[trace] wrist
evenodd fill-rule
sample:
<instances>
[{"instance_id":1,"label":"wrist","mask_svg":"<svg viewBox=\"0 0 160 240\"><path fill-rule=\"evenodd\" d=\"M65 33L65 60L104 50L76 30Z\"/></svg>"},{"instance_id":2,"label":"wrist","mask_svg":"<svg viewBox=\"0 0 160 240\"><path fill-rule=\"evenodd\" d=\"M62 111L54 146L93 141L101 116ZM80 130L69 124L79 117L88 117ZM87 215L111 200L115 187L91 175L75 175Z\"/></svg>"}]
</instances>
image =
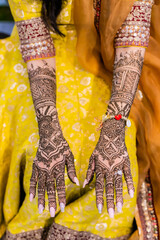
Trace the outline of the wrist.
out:
<instances>
[{"instance_id":1,"label":"wrist","mask_svg":"<svg viewBox=\"0 0 160 240\"><path fill-rule=\"evenodd\" d=\"M117 120L113 118L109 119L107 119L103 124L102 130L103 129L106 133L109 133L113 131L117 133L118 135L123 133L124 135L125 131L125 127L126 123L125 120L122 119L118 120Z\"/></svg>"},{"instance_id":2,"label":"wrist","mask_svg":"<svg viewBox=\"0 0 160 240\"><path fill-rule=\"evenodd\" d=\"M120 147L125 144L125 121L121 119L121 120L118 121L114 119L107 119L104 123L102 128L101 135L102 136L104 136L103 139L104 142L106 142L106 144L111 146L112 148L112 142ZM107 137L107 138L105 137L106 135Z\"/></svg>"},{"instance_id":3,"label":"wrist","mask_svg":"<svg viewBox=\"0 0 160 240\"><path fill-rule=\"evenodd\" d=\"M39 131L40 138L45 138L49 139L53 135L57 135L57 133L61 131L61 128L59 122L57 111L55 112L53 113L55 114L49 115L42 115L42 114L38 117L38 121Z\"/></svg>"},{"instance_id":4,"label":"wrist","mask_svg":"<svg viewBox=\"0 0 160 240\"><path fill-rule=\"evenodd\" d=\"M108 105L107 112L106 110L106 115L115 116L120 115L126 118L128 118L131 106L129 106L131 105L127 103L122 101L117 102L115 101L110 101ZM118 96L118 93L117 94Z\"/></svg>"}]
</instances>

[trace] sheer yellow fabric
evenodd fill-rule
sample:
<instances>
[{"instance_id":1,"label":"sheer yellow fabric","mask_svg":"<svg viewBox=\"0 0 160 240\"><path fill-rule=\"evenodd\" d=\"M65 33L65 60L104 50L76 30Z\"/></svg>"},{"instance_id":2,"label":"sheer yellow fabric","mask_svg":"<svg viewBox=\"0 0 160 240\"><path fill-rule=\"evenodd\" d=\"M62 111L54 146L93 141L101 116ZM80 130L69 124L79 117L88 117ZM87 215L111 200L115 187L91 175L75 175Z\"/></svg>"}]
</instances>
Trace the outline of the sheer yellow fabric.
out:
<instances>
[{"instance_id":1,"label":"sheer yellow fabric","mask_svg":"<svg viewBox=\"0 0 160 240\"><path fill-rule=\"evenodd\" d=\"M99 134L96 130L98 125L97 118L100 118L105 113L107 104L110 97L110 91L103 80L86 71L79 65L76 54L76 43L77 39L73 21L72 13L73 5L70 0L59 18L59 22L63 24L61 27L62 32L66 35L64 39L54 35L52 35L56 49L57 87L57 106L60 120L64 134L74 154L77 173L80 183L80 187L73 185L66 175L67 206L64 213L60 213L58 207L55 222L59 224L78 231L88 231L105 238L109 237L114 238L131 233L136 201L136 194L132 200L128 195L125 180L124 183L124 202L123 213L116 213L115 218L111 220L108 214L105 206L101 215L98 212L95 201L95 194L94 181L88 188L84 189L82 187L88 165L89 158L98 140ZM29 201L29 182L31 174L33 160L36 154L36 150L38 145L38 129L30 91L26 65L23 61L19 49L19 41L17 31L15 27L11 37L5 40L0 40L0 80L1 90L0 107L1 111L0 118L1 149L0 154L0 177L1 191L0 195L1 207L0 211L1 222L0 235L2 235L6 228L13 234L42 228L51 224L50 216L47 204L43 214L39 216L37 205L37 197L31 204ZM41 5L39 1L9 0L12 12L16 21L24 20L40 16ZM132 120L132 126L126 130L126 143L130 157L133 179L135 187L137 186L138 174L136 158L136 129Z\"/></svg>"}]
</instances>

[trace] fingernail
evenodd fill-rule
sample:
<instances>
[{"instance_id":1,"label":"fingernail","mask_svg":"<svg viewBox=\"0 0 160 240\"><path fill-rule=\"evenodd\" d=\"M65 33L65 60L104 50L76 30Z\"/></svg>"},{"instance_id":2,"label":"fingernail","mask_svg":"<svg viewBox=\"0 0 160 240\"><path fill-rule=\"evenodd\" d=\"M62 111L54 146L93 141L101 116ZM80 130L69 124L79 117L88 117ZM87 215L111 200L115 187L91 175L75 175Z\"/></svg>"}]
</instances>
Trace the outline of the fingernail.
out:
<instances>
[{"instance_id":1,"label":"fingernail","mask_svg":"<svg viewBox=\"0 0 160 240\"><path fill-rule=\"evenodd\" d=\"M112 208L111 207L108 211L110 218L114 218L114 209Z\"/></svg>"},{"instance_id":2,"label":"fingernail","mask_svg":"<svg viewBox=\"0 0 160 240\"><path fill-rule=\"evenodd\" d=\"M40 204L39 207L39 214L43 214L42 213L44 209L42 204Z\"/></svg>"},{"instance_id":3,"label":"fingernail","mask_svg":"<svg viewBox=\"0 0 160 240\"><path fill-rule=\"evenodd\" d=\"M102 204L98 204L98 209L100 215L102 212Z\"/></svg>"},{"instance_id":4,"label":"fingernail","mask_svg":"<svg viewBox=\"0 0 160 240\"><path fill-rule=\"evenodd\" d=\"M60 203L61 212L64 212L65 207L64 203Z\"/></svg>"},{"instance_id":5,"label":"fingernail","mask_svg":"<svg viewBox=\"0 0 160 240\"><path fill-rule=\"evenodd\" d=\"M121 213L122 211L122 204L123 203L119 202L117 204L117 209L118 213Z\"/></svg>"},{"instance_id":6,"label":"fingernail","mask_svg":"<svg viewBox=\"0 0 160 240\"><path fill-rule=\"evenodd\" d=\"M33 194L31 192L30 196L29 200L30 198L30 202L34 201L33 200Z\"/></svg>"},{"instance_id":7,"label":"fingernail","mask_svg":"<svg viewBox=\"0 0 160 240\"><path fill-rule=\"evenodd\" d=\"M134 192L131 188L131 190L129 190L129 194L132 199L134 196Z\"/></svg>"},{"instance_id":8,"label":"fingernail","mask_svg":"<svg viewBox=\"0 0 160 240\"><path fill-rule=\"evenodd\" d=\"M85 179L83 186L84 189L86 185L87 185L88 181Z\"/></svg>"},{"instance_id":9,"label":"fingernail","mask_svg":"<svg viewBox=\"0 0 160 240\"><path fill-rule=\"evenodd\" d=\"M50 213L51 217L55 217L55 210L52 206L50 209Z\"/></svg>"},{"instance_id":10,"label":"fingernail","mask_svg":"<svg viewBox=\"0 0 160 240\"><path fill-rule=\"evenodd\" d=\"M74 181L78 187L79 185L80 187L79 181L77 177L74 177Z\"/></svg>"}]
</instances>

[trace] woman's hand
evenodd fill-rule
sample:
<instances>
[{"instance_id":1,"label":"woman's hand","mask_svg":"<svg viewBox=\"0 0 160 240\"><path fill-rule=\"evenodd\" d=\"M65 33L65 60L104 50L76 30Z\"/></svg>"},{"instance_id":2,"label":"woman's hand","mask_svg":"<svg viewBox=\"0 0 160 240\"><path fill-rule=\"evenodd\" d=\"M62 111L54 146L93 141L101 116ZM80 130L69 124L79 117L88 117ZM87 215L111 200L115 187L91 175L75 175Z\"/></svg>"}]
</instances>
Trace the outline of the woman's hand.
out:
<instances>
[{"instance_id":1,"label":"woman's hand","mask_svg":"<svg viewBox=\"0 0 160 240\"><path fill-rule=\"evenodd\" d=\"M39 128L40 138L38 150L36 156L34 160L32 174L30 182L30 200L32 201L36 194L36 186L38 181L38 200L39 212L42 213L44 209L45 205L45 189L47 189L49 204L49 206L51 217L55 217L56 207L56 190L57 188L58 197L61 210L63 212L66 204L65 183L64 175L65 173L65 164L67 168L68 175L71 181L79 185L78 178L77 180L76 173L74 163L74 157L72 153L68 144L64 138L62 132L59 122L57 114L50 116L39 116Z\"/></svg>"},{"instance_id":2,"label":"woman's hand","mask_svg":"<svg viewBox=\"0 0 160 240\"><path fill-rule=\"evenodd\" d=\"M114 208L115 210L114 201L114 186L116 191L116 203L118 212L122 212L123 198L123 191L122 174L124 174L130 196L133 197L134 193L134 189L132 177L130 167L130 162L125 143L125 120L107 119L103 124L99 140L93 153L91 156L87 173L87 176L84 182L84 187L92 181L95 171L96 173L96 201L97 207L100 214L102 212L103 204L104 180L105 180L106 197L108 213L112 219L114 216Z\"/></svg>"}]
</instances>

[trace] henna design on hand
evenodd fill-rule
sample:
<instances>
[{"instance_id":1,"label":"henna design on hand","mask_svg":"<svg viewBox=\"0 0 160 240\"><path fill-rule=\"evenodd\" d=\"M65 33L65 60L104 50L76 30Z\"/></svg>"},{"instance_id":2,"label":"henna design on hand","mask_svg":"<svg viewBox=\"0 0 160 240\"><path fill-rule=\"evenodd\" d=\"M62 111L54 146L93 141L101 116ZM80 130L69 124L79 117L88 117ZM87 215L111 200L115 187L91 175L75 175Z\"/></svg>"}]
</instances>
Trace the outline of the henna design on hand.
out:
<instances>
[{"instance_id":1,"label":"henna design on hand","mask_svg":"<svg viewBox=\"0 0 160 240\"><path fill-rule=\"evenodd\" d=\"M134 193L134 187L130 167L130 162L127 150L125 143L125 120L107 119L103 124L101 131L100 137L95 149L90 159L86 179L83 186L90 183L93 177L94 173L96 173L96 201L98 209L101 214L103 206L103 198L104 186L105 184L106 194L107 207L110 217L114 217L114 212L115 208L114 203L114 187L116 191L116 203L118 212L122 212L123 198L123 191L122 174L124 174L125 180L127 184L129 194L132 198ZM106 114L114 115L118 115L120 114L125 117L128 117L134 98L137 88L143 63L145 49L139 48L131 48L129 49L117 49L114 68L113 83L111 98L108 107Z\"/></svg>"},{"instance_id":2,"label":"henna design on hand","mask_svg":"<svg viewBox=\"0 0 160 240\"><path fill-rule=\"evenodd\" d=\"M99 140L93 153L91 157L86 179L86 184L90 183L90 182L93 177L95 171L96 173L96 201L98 209L101 203L103 207L103 198L104 186L105 184L106 193L107 207L108 211L112 211L109 209L115 209L114 202L114 185L116 190L116 202L120 208L122 208L123 202L123 190L122 177L122 173L124 173L125 178L128 188L129 193L131 189L134 192L134 188L130 168L130 163L125 142L125 121L123 120L108 119L103 125L100 136Z\"/></svg>"},{"instance_id":3,"label":"henna design on hand","mask_svg":"<svg viewBox=\"0 0 160 240\"><path fill-rule=\"evenodd\" d=\"M47 62L47 60L39 60L36 67L32 64L28 64L28 70L30 82L31 90L38 122L39 129L39 133L40 137L38 150L36 156L34 160L32 174L30 182L30 198L31 200L35 197L36 193L36 187L38 182L38 198L39 212L42 213L45 206L45 189L47 189L49 203L49 207L52 217L54 217L56 209L56 190L57 190L59 202L62 211L63 211L66 203L65 184L64 176L65 172L65 164L67 168L68 175L71 181L78 184L78 180L76 176L75 168L74 163L74 157L72 153L66 140L64 139L61 127L60 126L57 112L56 107L56 82L55 71Z\"/></svg>"}]
</instances>

